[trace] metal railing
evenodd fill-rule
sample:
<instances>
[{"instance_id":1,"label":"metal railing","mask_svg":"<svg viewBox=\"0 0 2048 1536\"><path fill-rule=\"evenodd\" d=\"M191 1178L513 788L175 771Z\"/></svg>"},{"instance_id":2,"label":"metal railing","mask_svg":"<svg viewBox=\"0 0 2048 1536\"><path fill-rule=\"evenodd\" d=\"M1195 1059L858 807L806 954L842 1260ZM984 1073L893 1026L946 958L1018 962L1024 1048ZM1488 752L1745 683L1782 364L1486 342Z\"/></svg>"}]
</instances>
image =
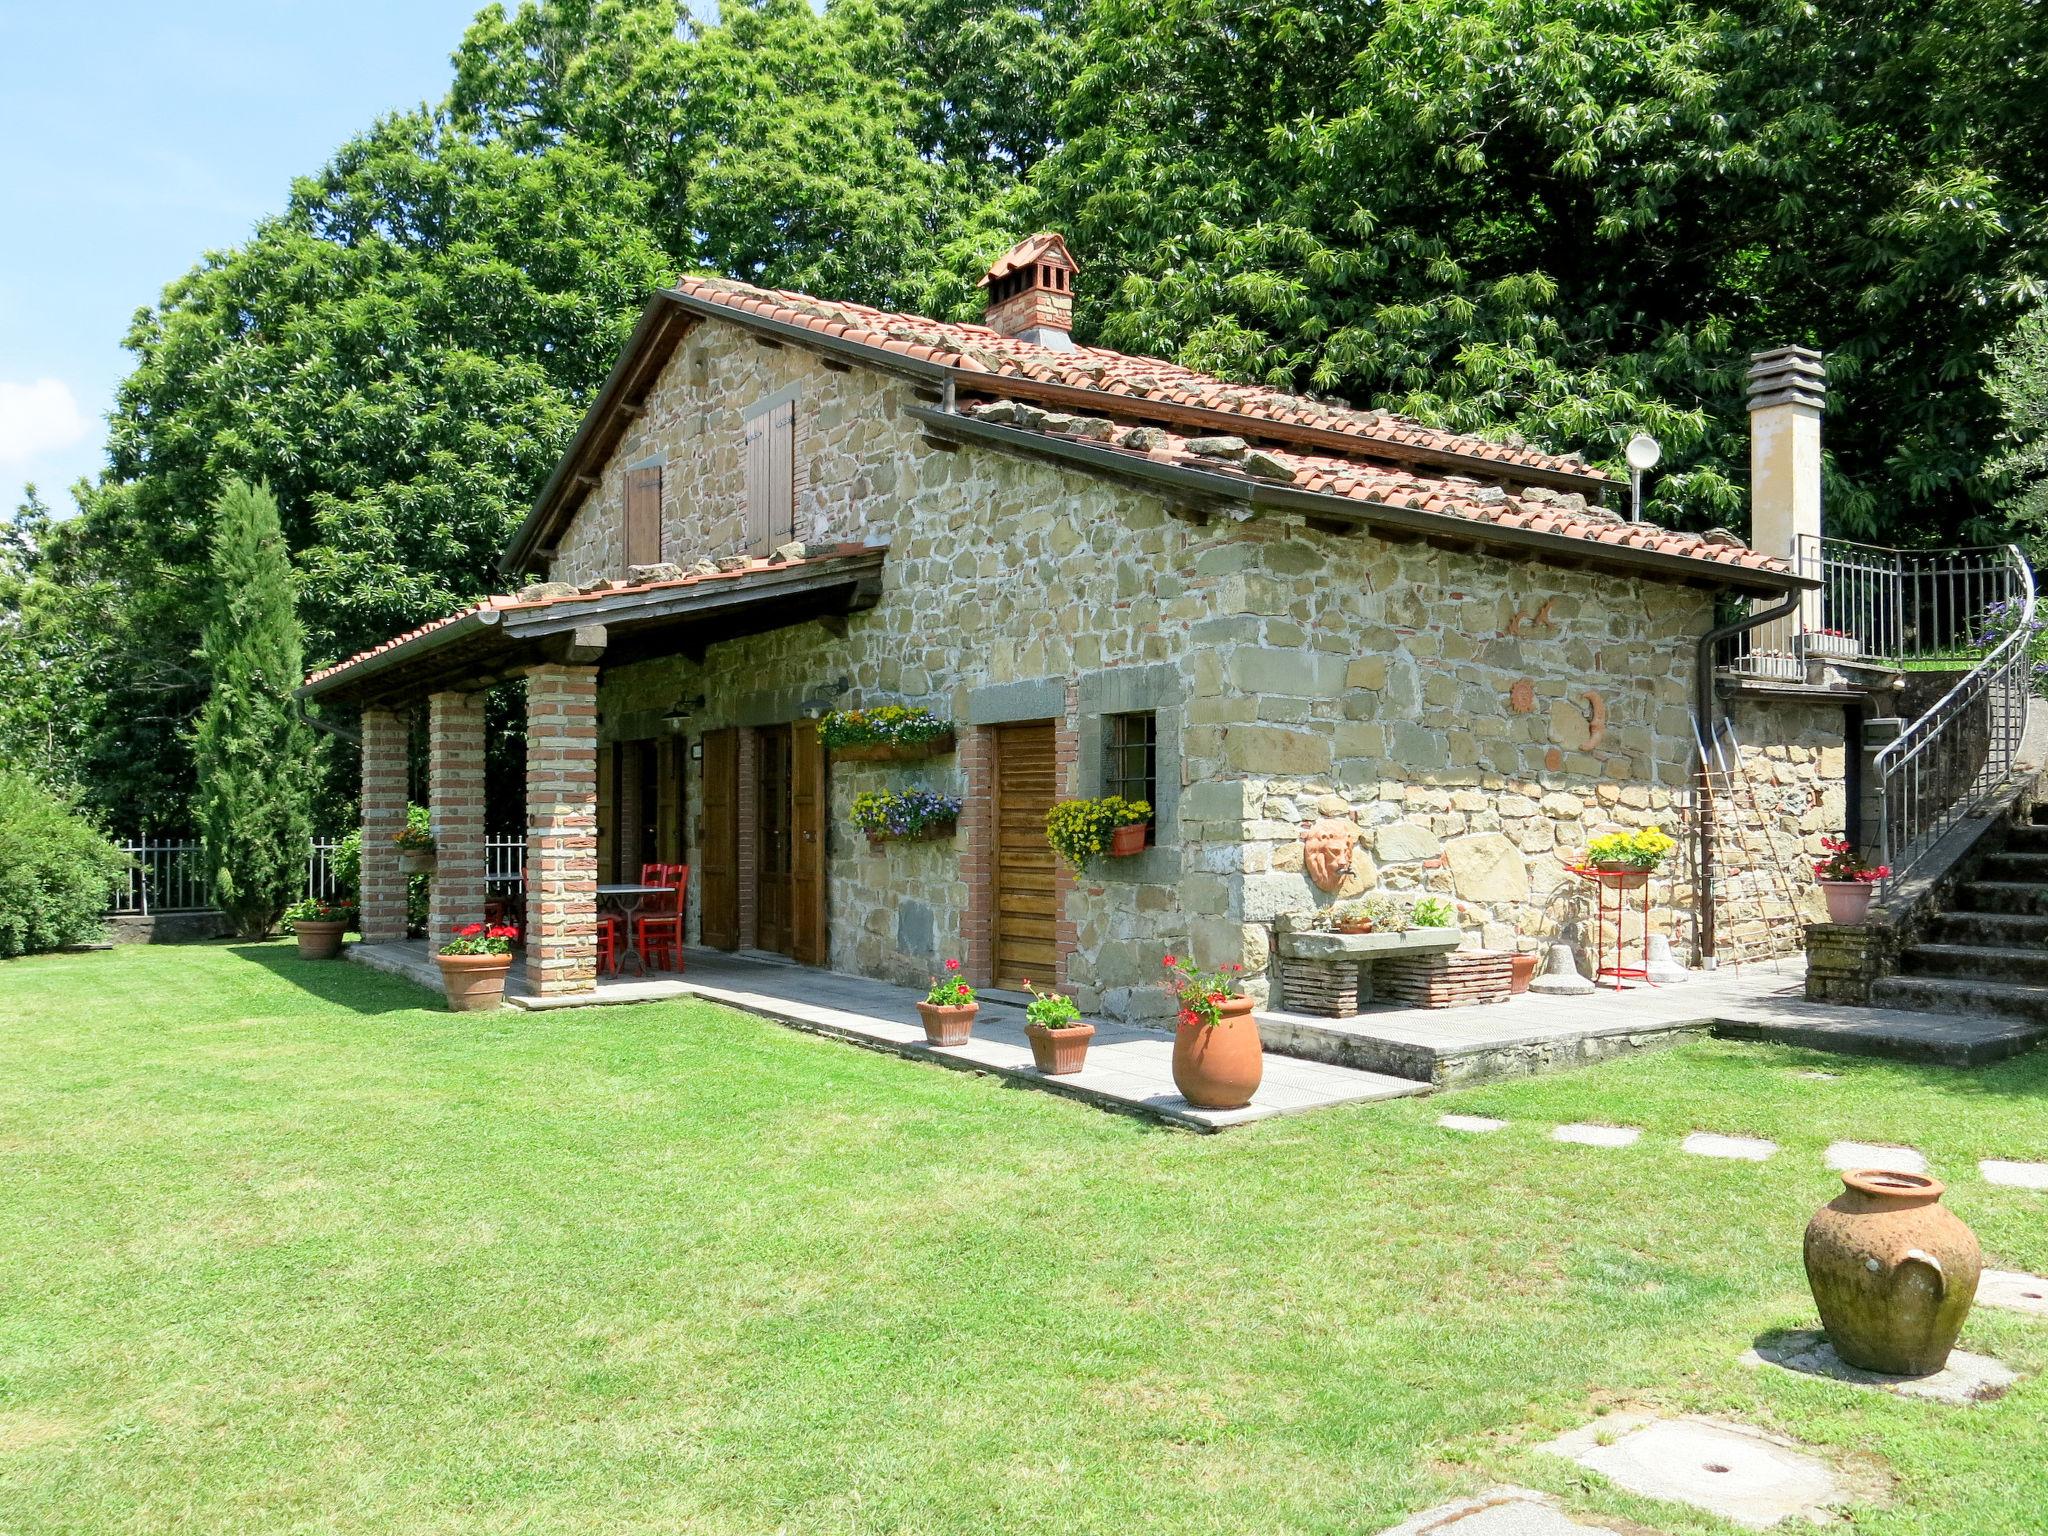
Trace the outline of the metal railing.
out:
<instances>
[{"instance_id":1,"label":"metal railing","mask_svg":"<svg viewBox=\"0 0 2048 1536\"><path fill-rule=\"evenodd\" d=\"M133 862L124 883L116 885L108 910L110 915L146 915L208 911L213 905L202 845L197 840L129 840L115 844ZM342 839L317 835L309 840L305 892L310 899L330 899L340 892L336 866ZM487 879L494 884L517 884L525 867L526 843L522 837L494 836L486 838Z\"/></svg>"},{"instance_id":2,"label":"metal railing","mask_svg":"<svg viewBox=\"0 0 2048 1536\"><path fill-rule=\"evenodd\" d=\"M2032 650L2036 624L2036 591L2032 573L2017 547L2004 546L2001 569L1987 572L1941 610L1947 628L1935 630L1935 646L1920 653L1924 657L1952 656L1969 671L1874 757L1881 810L1877 841L1880 862L1891 867L1885 890L1894 888L1954 825L1977 811L2012 779L2035 684Z\"/></svg>"},{"instance_id":3,"label":"metal railing","mask_svg":"<svg viewBox=\"0 0 2048 1536\"><path fill-rule=\"evenodd\" d=\"M1959 667L1974 666L2000 637L1998 608L2021 597L2013 569L2016 553L2009 545L1939 551L1905 550L1804 536L1799 541L1794 568L1822 583L1793 614L1733 638L1718 660L1719 669L1742 677L1803 682L1813 661L1863 659L1883 663L1953 659Z\"/></svg>"}]
</instances>

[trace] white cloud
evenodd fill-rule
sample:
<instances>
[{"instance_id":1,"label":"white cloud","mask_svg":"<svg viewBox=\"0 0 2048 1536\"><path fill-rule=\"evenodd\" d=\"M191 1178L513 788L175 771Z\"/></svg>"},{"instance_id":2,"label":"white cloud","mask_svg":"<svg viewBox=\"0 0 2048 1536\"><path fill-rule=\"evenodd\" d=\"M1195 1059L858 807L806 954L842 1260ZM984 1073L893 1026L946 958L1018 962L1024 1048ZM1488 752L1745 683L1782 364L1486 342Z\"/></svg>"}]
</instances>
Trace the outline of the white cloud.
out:
<instances>
[{"instance_id":1,"label":"white cloud","mask_svg":"<svg viewBox=\"0 0 2048 1536\"><path fill-rule=\"evenodd\" d=\"M26 385L0 380L0 465L24 465L45 454L66 449L83 440L91 427L70 387L57 378L42 378Z\"/></svg>"}]
</instances>

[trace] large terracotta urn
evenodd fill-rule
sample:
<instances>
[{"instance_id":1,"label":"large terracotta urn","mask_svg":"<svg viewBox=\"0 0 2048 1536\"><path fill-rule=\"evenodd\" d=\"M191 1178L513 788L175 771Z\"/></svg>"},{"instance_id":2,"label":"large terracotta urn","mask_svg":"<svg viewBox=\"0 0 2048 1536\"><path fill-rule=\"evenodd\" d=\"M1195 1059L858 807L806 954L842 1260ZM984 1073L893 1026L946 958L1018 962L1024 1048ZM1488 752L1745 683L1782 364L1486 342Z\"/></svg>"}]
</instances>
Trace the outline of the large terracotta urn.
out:
<instances>
[{"instance_id":1,"label":"large terracotta urn","mask_svg":"<svg viewBox=\"0 0 2048 1536\"><path fill-rule=\"evenodd\" d=\"M1233 996L1219 1004L1220 1021L1213 1026L1205 1023L1178 1024L1172 1058L1172 1074L1175 1085L1188 1102L1198 1108L1221 1110L1246 1108L1261 1082L1263 1067L1262 1050L1251 997Z\"/></svg>"},{"instance_id":2,"label":"large terracotta urn","mask_svg":"<svg viewBox=\"0 0 2048 1536\"><path fill-rule=\"evenodd\" d=\"M514 958L509 954L439 955L436 959L444 979L444 993L451 1011L486 1011L502 1007L505 984Z\"/></svg>"},{"instance_id":3,"label":"large terracotta urn","mask_svg":"<svg viewBox=\"0 0 2048 1536\"><path fill-rule=\"evenodd\" d=\"M329 920L296 920L293 925L299 957L303 959L332 959L339 955L349 923L347 919Z\"/></svg>"},{"instance_id":4,"label":"large terracotta urn","mask_svg":"<svg viewBox=\"0 0 2048 1536\"><path fill-rule=\"evenodd\" d=\"M1824 1330L1839 1356L1849 1365L1885 1374L1916 1377L1942 1370L1974 1300L1981 1270L1980 1246L1970 1228L1940 1203L1945 1185L1922 1175L1876 1170L1844 1172L1844 1192L1814 1214L1804 1237L1805 1268Z\"/></svg>"}]
</instances>

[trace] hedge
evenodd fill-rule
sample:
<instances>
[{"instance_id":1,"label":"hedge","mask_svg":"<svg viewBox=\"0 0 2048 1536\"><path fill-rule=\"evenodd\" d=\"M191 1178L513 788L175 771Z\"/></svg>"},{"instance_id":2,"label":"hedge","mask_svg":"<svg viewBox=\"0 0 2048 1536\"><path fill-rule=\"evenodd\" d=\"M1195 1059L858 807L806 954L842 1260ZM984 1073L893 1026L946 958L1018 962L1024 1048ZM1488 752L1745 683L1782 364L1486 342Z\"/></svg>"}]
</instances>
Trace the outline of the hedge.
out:
<instances>
[{"instance_id":1,"label":"hedge","mask_svg":"<svg viewBox=\"0 0 2048 1536\"><path fill-rule=\"evenodd\" d=\"M110 891L129 866L129 860L66 802L18 771L0 768L0 958L54 949L100 937Z\"/></svg>"}]
</instances>

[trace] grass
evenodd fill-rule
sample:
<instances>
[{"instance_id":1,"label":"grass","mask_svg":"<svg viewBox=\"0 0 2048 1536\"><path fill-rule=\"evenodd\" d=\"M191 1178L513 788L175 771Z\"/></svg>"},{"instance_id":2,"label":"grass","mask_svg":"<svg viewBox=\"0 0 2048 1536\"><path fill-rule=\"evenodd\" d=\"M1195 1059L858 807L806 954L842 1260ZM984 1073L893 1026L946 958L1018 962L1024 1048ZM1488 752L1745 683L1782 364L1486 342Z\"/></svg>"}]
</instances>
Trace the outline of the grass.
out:
<instances>
[{"instance_id":1,"label":"grass","mask_svg":"<svg viewBox=\"0 0 2048 1536\"><path fill-rule=\"evenodd\" d=\"M1742 1367L1736 1358L1760 1333L1811 1321L1797 1254L1803 1220L1834 1188L1818 1159L1830 1137L1909 1141L1928 1151L1998 1264L2048 1270L2048 1198L1982 1184L1976 1156L2048 1157L2048 1056L1963 1074L1708 1042L1588 1071L1191 1137L1020 1088L866 1052L696 1003L535 1015L450 1016L402 981L264 946L139 949L7 963L0 986L0 1533L149 1533L1374 1532L1442 1498L1509 1479L1561 1492L1577 1510L1693 1535L1734 1528L1622 1494L1529 1447L1619 1405L1729 1414L1805 1439L1890 1489L1856 1516L1859 1533L2033 1532L2048 1501L2048 1324L1980 1309L1965 1340L2031 1375L2002 1401L1960 1411ZM1696 1127L1769 1136L1786 1149L1761 1167L1684 1157L1676 1139ZM1572 1118L1643 1125L1645 1141L1619 1153L1548 1142L1549 1125ZM1447 1108L1508 1117L1508 1130L1475 1139L1435 1128Z\"/></svg>"}]
</instances>

